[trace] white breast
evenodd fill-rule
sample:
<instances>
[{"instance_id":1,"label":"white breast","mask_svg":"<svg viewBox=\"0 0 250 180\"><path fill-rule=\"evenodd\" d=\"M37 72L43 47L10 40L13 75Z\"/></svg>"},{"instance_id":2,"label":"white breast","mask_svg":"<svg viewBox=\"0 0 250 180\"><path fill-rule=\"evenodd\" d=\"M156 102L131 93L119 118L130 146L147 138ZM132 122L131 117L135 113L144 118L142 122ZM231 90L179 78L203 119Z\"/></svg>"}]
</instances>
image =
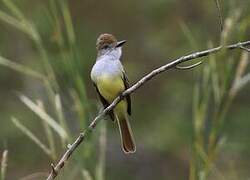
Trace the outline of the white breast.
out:
<instances>
[{"instance_id":1,"label":"white breast","mask_svg":"<svg viewBox=\"0 0 250 180\"><path fill-rule=\"evenodd\" d=\"M114 60L107 56L102 56L104 57L100 57L100 59L98 59L92 69L91 74L91 78L93 82L97 82L98 79L104 76L117 77L117 76L122 77L123 75L123 69L122 65L119 60Z\"/></svg>"}]
</instances>

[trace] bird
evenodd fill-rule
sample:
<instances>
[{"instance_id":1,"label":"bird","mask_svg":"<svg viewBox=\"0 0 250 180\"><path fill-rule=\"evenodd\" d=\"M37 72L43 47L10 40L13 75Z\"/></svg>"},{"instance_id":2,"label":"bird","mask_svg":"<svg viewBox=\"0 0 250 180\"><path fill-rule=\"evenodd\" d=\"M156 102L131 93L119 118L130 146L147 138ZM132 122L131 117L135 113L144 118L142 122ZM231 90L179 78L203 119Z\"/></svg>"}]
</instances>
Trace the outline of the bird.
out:
<instances>
[{"instance_id":1,"label":"bird","mask_svg":"<svg viewBox=\"0 0 250 180\"><path fill-rule=\"evenodd\" d=\"M97 55L96 61L92 68L91 73L91 79L98 94L101 102L104 108L108 107L112 103L114 99L120 95L125 90L129 88L129 82L123 66L120 60L122 55L122 47L126 42L126 40L121 41L117 41L116 37L111 34L105 33L100 35L97 39L96 43ZM121 146L125 154L133 153L136 151L136 147L134 138L130 123L129 121L131 113L131 97L128 95L119 102L109 114L110 118L118 124L121 140Z\"/></svg>"}]
</instances>

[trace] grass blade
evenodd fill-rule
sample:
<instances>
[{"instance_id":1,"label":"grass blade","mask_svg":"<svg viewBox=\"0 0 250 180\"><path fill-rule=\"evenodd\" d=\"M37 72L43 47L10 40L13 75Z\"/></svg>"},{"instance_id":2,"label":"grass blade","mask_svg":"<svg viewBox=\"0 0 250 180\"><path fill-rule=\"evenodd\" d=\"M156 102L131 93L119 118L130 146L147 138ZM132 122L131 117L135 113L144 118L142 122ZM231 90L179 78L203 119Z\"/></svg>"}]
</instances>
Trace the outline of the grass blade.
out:
<instances>
[{"instance_id":1,"label":"grass blade","mask_svg":"<svg viewBox=\"0 0 250 180\"><path fill-rule=\"evenodd\" d=\"M99 157L98 162L96 168L96 180L104 180L105 178L105 169L106 153L105 155L106 151L107 135L106 123L104 122L101 127L100 131L99 140Z\"/></svg>"},{"instance_id":2,"label":"grass blade","mask_svg":"<svg viewBox=\"0 0 250 180\"><path fill-rule=\"evenodd\" d=\"M220 1L219 0L215 0L215 3L218 11L219 19L220 29L222 33L223 30L223 21L222 12L220 4Z\"/></svg>"},{"instance_id":3,"label":"grass blade","mask_svg":"<svg viewBox=\"0 0 250 180\"><path fill-rule=\"evenodd\" d=\"M45 132L49 145L49 147L51 151L52 159L55 159L56 157L56 151L54 137L50 126L44 121L42 121L42 123L44 127ZM40 108L44 109L44 106L42 101L38 100L37 103Z\"/></svg>"},{"instance_id":4,"label":"grass blade","mask_svg":"<svg viewBox=\"0 0 250 180\"><path fill-rule=\"evenodd\" d=\"M193 49L198 49L199 46L198 46L197 42L192 34L191 30L189 28L186 24L187 23L182 22L181 21L180 26L182 30L182 31L187 39L190 45Z\"/></svg>"},{"instance_id":5,"label":"grass blade","mask_svg":"<svg viewBox=\"0 0 250 180\"><path fill-rule=\"evenodd\" d=\"M244 75L243 75L245 72L249 62L248 63L249 53L245 52L243 52L241 56L240 62L239 63L237 67L234 79L231 90L230 89L230 94L231 96L235 96L238 91L247 84L250 78L250 74Z\"/></svg>"},{"instance_id":6,"label":"grass blade","mask_svg":"<svg viewBox=\"0 0 250 180\"><path fill-rule=\"evenodd\" d=\"M14 15L21 20L24 19L24 15L22 13L17 7L11 0L2 0L5 5L12 13Z\"/></svg>"},{"instance_id":7,"label":"grass blade","mask_svg":"<svg viewBox=\"0 0 250 180\"><path fill-rule=\"evenodd\" d=\"M43 79L44 79L43 75L37 72L22 65L11 61L11 60L5 58L1 56L0 57L0 65L5 66L13 70L24 74L29 76L37 78L42 80Z\"/></svg>"},{"instance_id":8,"label":"grass blade","mask_svg":"<svg viewBox=\"0 0 250 180\"><path fill-rule=\"evenodd\" d=\"M68 139L68 136L65 130L50 116L42 109L40 107L27 97L23 95L21 95L20 98L23 103L31 110L35 113L43 120L56 132L57 132L60 137L64 139Z\"/></svg>"},{"instance_id":9,"label":"grass blade","mask_svg":"<svg viewBox=\"0 0 250 180\"><path fill-rule=\"evenodd\" d=\"M6 178L7 167L8 157L8 150L4 150L3 154L2 152L1 167L1 180L5 180Z\"/></svg>"},{"instance_id":10,"label":"grass blade","mask_svg":"<svg viewBox=\"0 0 250 180\"><path fill-rule=\"evenodd\" d=\"M59 119L59 122L63 129L68 133L67 127L63 112L62 106L61 99L59 94L56 94L55 97L55 106L57 118ZM67 142L66 143L65 139L61 139L62 143L62 147L66 147L65 146Z\"/></svg>"},{"instance_id":11,"label":"grass blade","mask_svg":"<svg viewBox=\"0 0 250 180\"><path fill-rule=\"evenodd\" d=\"M249 73L243 77L236 83L236 87L235 87L237 91L239 90L249 83L250 83L250 73Z\"/></svg>"},{"instance_id":12,"label":"grass blade","mask_svg":"<svg viewBox=\"0 0 250 180\"><path fill-rule=\"evenodd\" d=\"M14 117L11 118L11 119L15 126L28 137L36 144L49 156L51 156L51 152L49 148L38 139L33 133L18 120Z\"/></svg>"},{"instance_id":13,"label":"grass blade","mask_svg":"<svg viewBox=\"0 0 250 180\"><path fill-rule=\"evenodd\" d=\"M60 0L59 3L60 3L63 16L65 24L66 29L69 42L71 46L73 46L75 42L75 35L72 21L69 9L68 10L68 6L67 1L63 0Z\"/></svg>"},{"instance_id":14,"label":"grass blade","mask_svg":"<svg viewBox=\"0 0 250 180\"><path fill-rule=\"evenodd\" d=\"M82 175L84 179L85 180L93 180L93 179L90 174L88 170L84 169L82 171Z\"/></svg>"},{"instance_id":15,"label":"grass blade","mask_svg":"<svg viewBox=\"0 0 250 180\"><path fill-rule=\"evenodd\" d=\"M22 22L21 22L17 19L13 17L2 11L0 11L0 20L16 28L22 32L24 32L28 34L28 30L26 24Z\"/></svg>"}]
</instances>

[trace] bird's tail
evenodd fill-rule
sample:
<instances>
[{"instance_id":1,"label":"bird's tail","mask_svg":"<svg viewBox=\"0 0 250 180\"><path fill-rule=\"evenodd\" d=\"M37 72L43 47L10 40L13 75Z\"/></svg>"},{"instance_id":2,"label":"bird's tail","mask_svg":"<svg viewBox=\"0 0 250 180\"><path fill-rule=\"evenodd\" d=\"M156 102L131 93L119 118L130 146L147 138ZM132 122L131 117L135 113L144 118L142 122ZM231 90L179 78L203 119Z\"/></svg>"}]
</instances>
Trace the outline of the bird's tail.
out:
<instances>
[{"instance_id":1,"label":"bird's tail","mask_svg":"<svg viewBox=\"0 0 250 180\"><path fill-rule=\"evenodd\" d=\"M134 153L136 151L136 147L132 131L131 127L129 122L128 115L127 113L119 113L118 115L117 113L117 118L120 134L121 138L122 148L125 153Z\"/></svg>"}]
</instances>

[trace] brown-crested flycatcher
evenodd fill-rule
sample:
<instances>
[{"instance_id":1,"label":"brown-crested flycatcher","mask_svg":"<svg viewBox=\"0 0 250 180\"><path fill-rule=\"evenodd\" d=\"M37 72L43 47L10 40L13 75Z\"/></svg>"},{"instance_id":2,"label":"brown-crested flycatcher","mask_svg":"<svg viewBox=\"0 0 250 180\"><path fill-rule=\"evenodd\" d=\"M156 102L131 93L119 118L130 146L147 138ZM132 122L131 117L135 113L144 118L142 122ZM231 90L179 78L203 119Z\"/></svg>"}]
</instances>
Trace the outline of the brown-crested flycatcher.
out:
<instances>
[{"instance_id":1,"label":"brown-crested flycatcher","mask_svg":"<svg viewBox=\"0 0 250 180\"><path fill-rule=\"evenodd\" d=\"M122 53L122 45L127 41L120 41L118 42L114 36L110 34L101 34L97 40L96 46L97 50L97 57L96 62L92 69L91 74L91 78L94 84L99 95L101 101L105 108L118 96L125 90L129 87L128 80L123 67L120 60ZM133 136L131 128L129 121L129 115L131 115L131 101L130 96L126 96L124 99L119 102L113 110L109 114L112 120L117 120L121 137L122 148L125 153L133 153L136 151L136 147Z\"/></svg>"}]
</instances>

